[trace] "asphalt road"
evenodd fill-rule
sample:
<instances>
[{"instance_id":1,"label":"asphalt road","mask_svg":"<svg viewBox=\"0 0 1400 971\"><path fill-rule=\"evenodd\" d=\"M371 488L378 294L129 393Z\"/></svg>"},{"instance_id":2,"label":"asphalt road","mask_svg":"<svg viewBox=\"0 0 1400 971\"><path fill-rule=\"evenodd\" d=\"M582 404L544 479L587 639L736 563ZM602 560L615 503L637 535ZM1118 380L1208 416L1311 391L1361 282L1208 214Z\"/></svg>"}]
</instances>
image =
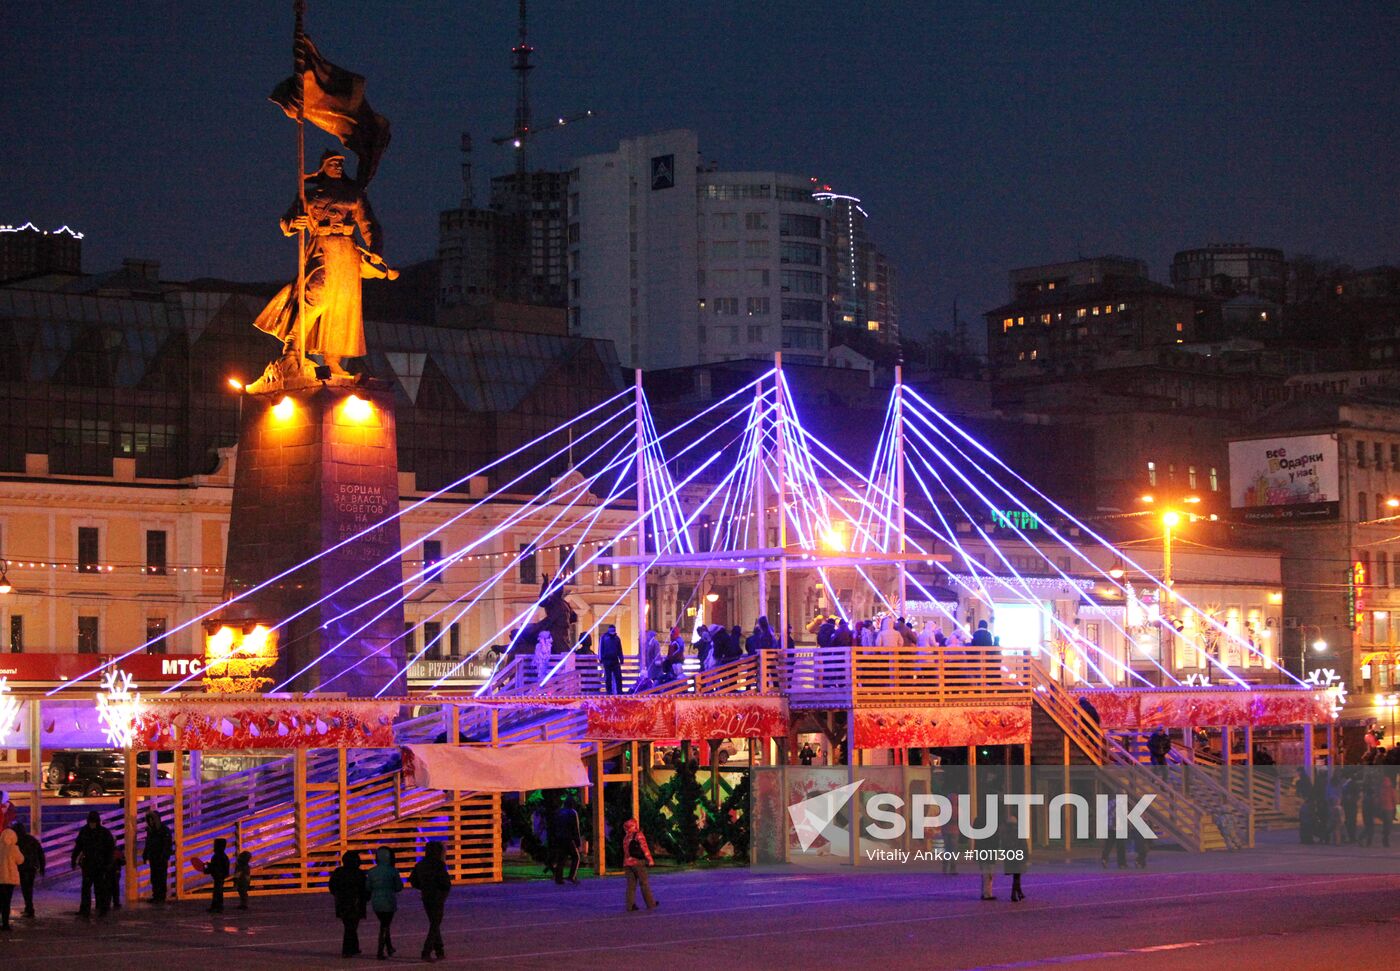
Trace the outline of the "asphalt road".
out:
<instances>
[{"instance_id":1,"label":"asphalt road","mask_svg":"<svg viewBox=\"0 0 1400 971\"><path fill-rule=\"evenodd\" d=\"M976 875L755 873L742 869L658 872L652 883L662 906L653 913L622 913L623 882L615 877L560 888L547 881L457 888L450 899L445 932L448 966L531 968L642 968L675 971L691 968L1064 968L1317 969L1390 967L1400 946L1400 876L1343 874L1104 872L1091 861L1036 869L1024 879L1028 900L1014 904L1006 900L1009 878L997 877L1000 901L980 902ZM74 918L72 897L43 893L38 921L17 920L15 931L0 938L0 967L10 970L46 968L157 969L332 968L354 963L339 958L340 931L328 895L253 898L251 910L212 917L194 902L130 908L91 924ZM417 957L426 925L416 893L405 891L394 927L398 956L384 964L420 963ZM374 917L361 926L362 961L373 961Z\"/></svg>"}]
</instances>

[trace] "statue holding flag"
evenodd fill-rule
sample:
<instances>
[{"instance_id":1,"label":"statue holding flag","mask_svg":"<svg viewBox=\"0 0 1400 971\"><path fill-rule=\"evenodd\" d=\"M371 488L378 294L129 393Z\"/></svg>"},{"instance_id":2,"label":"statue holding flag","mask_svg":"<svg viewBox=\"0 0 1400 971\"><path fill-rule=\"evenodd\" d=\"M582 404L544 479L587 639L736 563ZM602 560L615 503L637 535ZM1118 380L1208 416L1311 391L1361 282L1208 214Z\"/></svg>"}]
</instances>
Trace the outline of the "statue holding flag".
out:
<instances>
[{"instance_id":1,"label":"statue holding flag","mask_svg":"<svg viewBox=\"0 0 1400 971\"><path fill-rule=\"evenodd\" d=\"M396 278L381 258L382 236L365 191L391 136L387 119L373 111L364 97L364 78L327 62L302 30L302 2L297 3L294 75L277 86L270 98L298 123L298 195L280 222L284 234L299 236L298 278L279 292L257 318L254 326L283 340L283 354L248 390L261 391L296 375L310 376L315 365L307 355L319 355L332 376L348 376L342 361L366 354L361 303L361 278ZM358 157L355 178L345 175L345 153L326 150L315 173L304 175L304 120L331 134Z\"/></svg>"}]
</instances>

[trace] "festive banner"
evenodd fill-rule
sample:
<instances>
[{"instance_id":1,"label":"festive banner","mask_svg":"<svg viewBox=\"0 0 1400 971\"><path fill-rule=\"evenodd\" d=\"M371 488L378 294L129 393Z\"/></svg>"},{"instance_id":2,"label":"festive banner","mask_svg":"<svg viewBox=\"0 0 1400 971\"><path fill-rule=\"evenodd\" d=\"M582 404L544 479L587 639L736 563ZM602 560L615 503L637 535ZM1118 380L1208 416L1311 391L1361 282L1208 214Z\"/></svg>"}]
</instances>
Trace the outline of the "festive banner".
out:
<instances>
[{"instance_id":1,"label":"festive banner","mask_svg":"<svg viewBox=\"0 0 1400 971\"><path fill-rule=\"evenodd\" d=\"M755 697L747 699L719 699L712 701L681 699L675 700L676 722L675 737L689 739L752 738L785 737L789 728L785 699L774 697Z\"/></svg>"},{"instance_id":2,"label":"festive banner","mask_svg":"<svg viewBox=\"0 0 1400 971\"><path fill-rule=\"evenodd\" d=\"M1331 704L1325 691L1282 688L1258 688L1250 690L1206 687L1192 690L1172 689L1104 689L1077 692L1080 698L1087 698L1098 712L1103 728L1110 730L1148 729L1160 725L1168 727L1272 726L1327 723L1332 720Z\"/></svg>"},{"instance_id":3,"label":"festive banner","mask_svg":"<svg viewBox=\"0 0 1400 971\"><path fill-rule=\"evenodd\" d=\"M175 745L175 730L178 726L180 747L189 750L213 750L345 748L393 747L394 743L393 723L400 709L397 702L329 700L278 701L267 702L239 701L204 703L193 701L145 701L137 725L135 745L139 749L171 750Z\"/></svg>"},{"instance_id":4,"label":"festive banner","mask_svg":"<svg viewBox=\"0 0 1400 971\"><path fill-rule=\"evenodd\" d=\"M586 702L587 716L586 738L594 739L633 740L642 739L673 739L677 737L675 724L676 716L674 699L666 696L654 696L645 698L610 697Z\"/></svg>"},{"instance_id":5,"label":"festive banner","mask_svg":"<svg viewBox=\"0 0 1400 971\"><path fill-rule=\"evenodd\" d=\"M1028 744L1030 740L1031 716L1029 706L1002 705L982 707L924 707L855 709L855 745L861 749L1017 744Z\"/></svg>"},{"instance_id":6,"label":"festive banner","mask_svg":"<svg viewBox=\"0 0 1400 971\"><path fill-rule=\"evenodd\" d=\"M450 791L511 792L556 788L567 788L590 785L587 769L582 762L582 746L568 743L522 745L500 748L438 744L417 744L401 747L405 779L410 785Z\"/></svg>"}]
</instances>

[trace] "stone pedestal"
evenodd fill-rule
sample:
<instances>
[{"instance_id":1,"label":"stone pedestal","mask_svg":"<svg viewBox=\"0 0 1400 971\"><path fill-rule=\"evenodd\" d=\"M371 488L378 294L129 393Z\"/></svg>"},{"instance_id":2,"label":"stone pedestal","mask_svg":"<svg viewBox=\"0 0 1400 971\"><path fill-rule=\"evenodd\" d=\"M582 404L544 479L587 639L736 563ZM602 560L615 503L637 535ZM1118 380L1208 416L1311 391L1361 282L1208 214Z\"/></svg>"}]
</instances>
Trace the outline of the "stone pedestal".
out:
<instances>
[{"instance_id":1,"label":"stone pedestal","mask_svg":"<svg viewBox=\"0 0 1400 971\"><path fill-rule=\"evenodd\" d=\"M388 391L361 385L307 383L303 386L244 396L226 562L225 599L243 593L327 550L324 555L225 609L220 620L230 624L264 623L272 626L305 609L301 615L279 629L274 686L293 678L283 690L330 692L359 697L373 696L389 683L385 697L405 692L402 593L399 519L379 524L398 510L397 449L392 397Z\"/></svg>"}]
</instances>

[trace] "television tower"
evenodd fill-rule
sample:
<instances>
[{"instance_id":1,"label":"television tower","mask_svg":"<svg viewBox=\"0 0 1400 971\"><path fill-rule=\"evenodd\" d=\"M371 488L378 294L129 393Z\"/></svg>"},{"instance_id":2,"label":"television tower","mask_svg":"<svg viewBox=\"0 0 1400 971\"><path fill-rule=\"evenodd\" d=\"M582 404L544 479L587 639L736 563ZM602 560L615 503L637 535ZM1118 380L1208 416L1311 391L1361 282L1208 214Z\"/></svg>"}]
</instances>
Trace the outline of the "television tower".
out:
<instances>
[{"instance_id":1,"label":"television tower","mask_svg":"<svg viewBox=\"0 0 1400 971\"><path fill-rule=\"evenodd\" d=\"M530 62L535 49L528 42L527 0L519 0L518 42L512 49L512 70L517 76L517 99L513 132L492 139L493 144L502 145L508 144L515 150L515 173L522 177L527 171L527 144L530 139L540 134L592 116L594 112L589 110L570 116L560 116L554 121L539 128L533 128L529 95L529 74L535 66Z\"/></svg>"}]
</instances>

